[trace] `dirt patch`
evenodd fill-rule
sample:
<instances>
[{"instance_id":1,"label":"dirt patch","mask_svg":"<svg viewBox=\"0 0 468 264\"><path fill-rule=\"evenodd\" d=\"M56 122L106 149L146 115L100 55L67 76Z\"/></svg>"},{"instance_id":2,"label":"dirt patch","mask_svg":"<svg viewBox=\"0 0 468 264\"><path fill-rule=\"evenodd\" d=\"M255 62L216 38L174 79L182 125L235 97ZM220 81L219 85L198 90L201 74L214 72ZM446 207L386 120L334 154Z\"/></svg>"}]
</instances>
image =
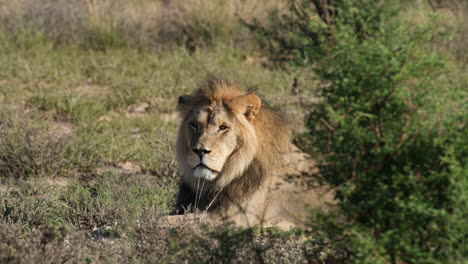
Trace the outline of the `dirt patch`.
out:
<instances>
[{"instance_id":1,"label":"dirt patch","mask_svg":"<svg viewBox=\"0 0 468 264\"><path fill-rule=\"evenodd\" d=\"M134 163L127 161L125 162L123 162L117 163L117 167L118 167L127 173L135 174L137 173L141 173L142 171L141 167L138 165Z\"/></svg>"},{"instance_id":2,"label":"dirt patch","mask_svg":"<svg viewBox=\"0 0 468 264\"><path fill-rule=\"evenodd\" d=\"M295 175L308 174L317 172L316 166L316 162L311 158L309 154L303 152L295 146L291 145L288 153L283 154L284 165L282 173L294 174Z\"/></svg>"},{"instance_id":3,"label":"dirt patch","mask_svg":"<svg viewBox=\"0 0 468 264\"><path fill-rule=\"evenodd\" d=\"M315 203L309 205L320 207L325 203L334 203L334 190L331 186L324 184L320 178L319 171L317 167L317 162L308 154L303 152L291 143L290 149L288 153L283 154L283 160L284 164L280 172L285 178L287 182L304 187L308 189L313 189L314 193L317 193L319 198Z\"/></svg>"},{"instance_id":4,"label":"dirt patch","mask_svg":"<svg viewBox=\"0 0 468 264\"><path fill-rule=\"evenodd\" d=\"M14 188L14 187L6 185L4 185L0 184L0 194L5 193Z\"/></svg>"}]
</instances>

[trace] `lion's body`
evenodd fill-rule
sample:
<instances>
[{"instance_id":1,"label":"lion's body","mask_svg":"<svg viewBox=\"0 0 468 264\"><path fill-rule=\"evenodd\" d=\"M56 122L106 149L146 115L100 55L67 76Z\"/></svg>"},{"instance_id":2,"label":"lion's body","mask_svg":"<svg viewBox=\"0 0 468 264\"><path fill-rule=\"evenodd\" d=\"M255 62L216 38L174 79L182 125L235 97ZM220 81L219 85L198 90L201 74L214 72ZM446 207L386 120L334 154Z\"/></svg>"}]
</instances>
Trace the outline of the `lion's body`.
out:
<instances>
[{"instance_id":1,"label":"lion's body","mask_svg":"<svg viewBox=\"0 0 468 264\"><path fill-rule=\"evenodd\" d=\"M280 112L269 107L256 96L241 89L236 84L212 77L208 77L198 90L191 96L181 97L178 108L183 120L179 129L177 144L177 159L182 176L182 180L177 201L177 209L180 213L193 208L208 212L209 218L218 221L232 222L241 226L277 226L286 228L292 226L303 226L302 216L305 212L304 207L308 204L315 204L321 200L317 192L308 190L300 177L291 182L287 175L291 172L285 158L291 151L290 135L291 129L289 123Z\"/></svg>"}]
</instances>

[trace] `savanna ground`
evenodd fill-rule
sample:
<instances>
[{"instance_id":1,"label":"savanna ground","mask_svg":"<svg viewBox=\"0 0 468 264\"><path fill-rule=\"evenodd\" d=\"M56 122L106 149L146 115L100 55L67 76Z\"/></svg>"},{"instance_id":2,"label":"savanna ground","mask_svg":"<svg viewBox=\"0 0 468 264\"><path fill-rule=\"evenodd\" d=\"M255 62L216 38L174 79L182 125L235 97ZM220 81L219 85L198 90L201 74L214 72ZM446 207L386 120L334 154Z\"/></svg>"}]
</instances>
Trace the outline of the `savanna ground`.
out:
<instances>
[{"instance_id":1,"label":"savanna ground","mask_svg":"<svg viewBox=\"0 0 468 264\"><path fill-rule=\"evenodd\" d=\"M273 67L274 58L269 58L261 52L253 36L239 19L264 21L269 10L283 7L286 1L202 1L86 1L14 0L0 4L0 263L66 263L245 262L290 262L333 263L346 262L347 253L320 235L320 229L311 234L298 230L283 233L276 230L238 230L227 227L213 229L192 223L175 226L166 223L160 215L169 212L174 202L178 179L174 150L178 120L175 107L178 95L192 92L198 81L211 71L240 81L244 86L256 88L272 105L283 108L296 123L298 132L308 108L314 101L314 91L319 79L305 70ZM459 49L457 59L467 61L463 42L454 44L453 50ZM302 84L299 92L293 91L295 79ZM408 12L418 19L418 8ZM456 22L455 16L448 15Z\"/></svg>"}]
</instances>

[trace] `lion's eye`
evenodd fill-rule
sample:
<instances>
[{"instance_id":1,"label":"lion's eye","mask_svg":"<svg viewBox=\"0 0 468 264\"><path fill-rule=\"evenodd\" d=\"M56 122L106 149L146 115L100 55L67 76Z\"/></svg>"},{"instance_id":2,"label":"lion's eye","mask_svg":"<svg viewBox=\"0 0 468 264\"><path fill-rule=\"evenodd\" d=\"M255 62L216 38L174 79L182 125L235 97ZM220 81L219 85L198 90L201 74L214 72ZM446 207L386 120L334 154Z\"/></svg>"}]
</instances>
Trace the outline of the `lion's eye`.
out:
<instances>
[{"instance_id":1,"label":"lion's eye","mask_svg":"<svg viewBox=\"0 0 468 264\"><path fill-rule=\"evenodd\" d=\"M197 130L198 129L198 125L196 123L192 122L190 123L190 127L194 129L195 130Z\"/></svg>"},{"instance_id":2,"label":"lion's eye","mask_svg":"<svg viewBox=\"0 0 468 264\"><path fill-rule=\"evenodd\" d=\"M219 128L220 131L224 131L228 129L228 127L227 126L221 125Z\"/></svg>"}]
</instances>

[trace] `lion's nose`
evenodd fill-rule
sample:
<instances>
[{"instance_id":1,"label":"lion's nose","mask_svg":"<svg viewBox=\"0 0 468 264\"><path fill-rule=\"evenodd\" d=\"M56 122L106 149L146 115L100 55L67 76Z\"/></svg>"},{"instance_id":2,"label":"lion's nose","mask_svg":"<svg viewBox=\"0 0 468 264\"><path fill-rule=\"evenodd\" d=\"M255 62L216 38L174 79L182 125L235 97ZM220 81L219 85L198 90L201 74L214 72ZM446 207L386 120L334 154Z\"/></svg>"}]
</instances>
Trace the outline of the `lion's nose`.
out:
<instances>
[{"instance_id":1,"label":"lion's nose","mask_svg":"<svg viewBox=\"0 0 468 264\"><path fill-rule=\"evenodd\" d=\"M193 153L194 152L201 158L205 155L211 152L211 150L209 150L202 148L192 148Z\"/></svg>"}]
</instances>

